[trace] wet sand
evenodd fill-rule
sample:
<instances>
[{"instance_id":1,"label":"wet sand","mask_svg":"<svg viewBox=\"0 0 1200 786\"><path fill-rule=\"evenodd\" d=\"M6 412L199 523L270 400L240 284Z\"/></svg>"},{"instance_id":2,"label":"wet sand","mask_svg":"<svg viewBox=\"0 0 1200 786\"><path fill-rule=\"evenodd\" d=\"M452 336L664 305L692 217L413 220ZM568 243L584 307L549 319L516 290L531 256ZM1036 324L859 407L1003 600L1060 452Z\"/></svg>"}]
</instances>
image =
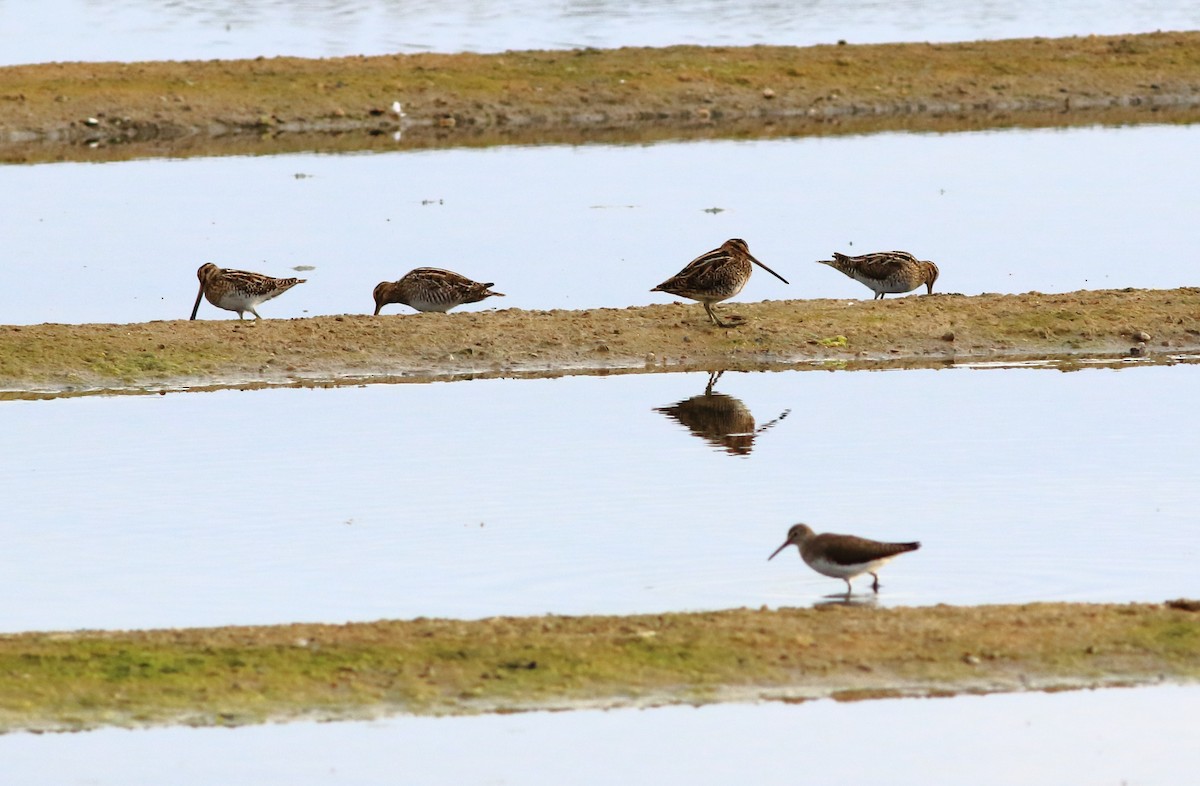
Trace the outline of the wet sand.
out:
<instances>
[{"instance_id":1,"label":"wet sand","mask_svg":"<svg viewBox=\"0 0 1200 786\"><path fill-rule=\"evenodd\" d=\"M0 394L11 397L256 385L327 384L376 380L423 381L469 376L525 376L709 369L745 370L794 367L873 367L1052 358L1069 363L1096 358L1159 363L1200 350L1200 288L1169 290L1106 290L1051 294L991 295L912 295L881 300L829 299L719 304L718 311L746 318L742 326L723 330L709 323L701 305L692 302L618 309L527 311L518 309L440 314L343 315L239 322L236 317L113 325L64 325L0 326Z\"/></svg>"}]
</instances>

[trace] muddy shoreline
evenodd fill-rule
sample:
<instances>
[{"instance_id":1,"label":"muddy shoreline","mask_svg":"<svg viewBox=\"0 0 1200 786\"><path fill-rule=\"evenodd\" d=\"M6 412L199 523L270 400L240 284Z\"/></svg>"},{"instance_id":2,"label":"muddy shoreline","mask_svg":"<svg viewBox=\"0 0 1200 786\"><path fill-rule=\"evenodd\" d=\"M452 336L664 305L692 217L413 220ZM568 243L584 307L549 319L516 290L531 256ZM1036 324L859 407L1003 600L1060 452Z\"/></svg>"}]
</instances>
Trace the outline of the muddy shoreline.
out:
<instances>
[{"instance_id":1,"label":"muddy shoreline","mask_svg":"<svg viewBox=\"0 0 1200 786\"><path fill-rule=\"evenodd\" d=\"M730 138L1200 121L1200 32L928 45L637 49L162 63L66 63L0 68L0 162L123 160L144 157L406 149L507 144L637 143L669 139ZM1089 687L1200 679L1200 620L1193 602L1181 605L1041 604L981 607L769 609L618 617L539 617L185 630L0 634L0 733L166 724L233 725L279 720L359 718L398 713L444 714L761 699L797 701ZM723 369L886 368L1052 359L1063 371L1094 363L1172 363L1200 352L1200 288L855 299L774 301L724 305L747 321L733 331L714 328L695 303L574 311L466 311L447 314L333 315L245 324L229 318L132 324L0 326L0 399L265 386Z\"/></svg>"},{"instance_id":2,"label":"muddy shoreline","mask_svg":"<svg viewBox=\"0 0 1200 786\"><path fill-rule=\"evenodd\" d=\"M906 130L949 132L982 128L1200 121L1200 31L942 44L904 44L797 47L675 47L437 55L427 54L325 59L259 58L255 60L127 63L58 63L0 68L0 160L10 163L58 160L112 160L160 155L264 154L302 150L402 149L470 145L653 141L670 138L745 138Z\"/></svg>"},{"instance_id":3,"label":"muddy shoreline","mask_svg":"<svg viewBox=\"0 0 1200 786\"><path fill-rule=\"evenodd\" d=\"M1052 294L916 295L882 300L824 299L725 304L724 308L747 319L741 327L723 330L710 324L698 303L681 303L613 309L527 311L518 309L442 314L344 315L239 322L236 318L121 324L0 326L0 396L10 398L296 384L347 384L371 381L427 381L466 378L732 369L935 367L963 363L1054 358L1061 369L1103 359L1118 362L1172 362L1200 351L1200 287L1169 290L1102 290Z\"/></svg>"},{"instance_id":4,"label":"muddy shoreline","mask_svg":"<svg viewBox=\"0 0 1200 786\"><path fill-rule=\"evenodd\" d=\"M347 719L402 713L435 715L752 700L858 699L1081 688L1200 680L1200 602L1179 600L1163 604L1038 604L968 607L879 608L833 604L815 607L622 616L492 618L472 621L422 619L336 625L318 624L115 632L33 633L0 636L0 671L11 676L0 684L0 730L67 731L109 726L188 725L239 725L291 719Z\"/></svg>"}]
</instances>

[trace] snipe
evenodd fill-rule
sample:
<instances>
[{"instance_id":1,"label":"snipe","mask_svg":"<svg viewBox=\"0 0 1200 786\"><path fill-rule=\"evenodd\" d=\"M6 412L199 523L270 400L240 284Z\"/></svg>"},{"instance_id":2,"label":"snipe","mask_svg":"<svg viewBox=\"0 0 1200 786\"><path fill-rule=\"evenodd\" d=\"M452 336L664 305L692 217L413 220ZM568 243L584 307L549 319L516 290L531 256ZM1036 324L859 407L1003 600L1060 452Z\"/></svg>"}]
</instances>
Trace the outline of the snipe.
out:
<instances>
[{"instance_id":1,"label":"snipe","mask_svg":"<svg viewBox=\"0 0 1200 786\"><path fill-rule=\"evenodd\" d=\"M875 293L875 299L883 299L886 293L898 294L910 292L923 284L927 286L927 293L932 295L932 288L939 275L939 269L933 262L919 260L910 253L902 251L885 251L856 256L848 256L834 251L833 260L818 260L818 264L825 264L862 283Z\"/></svg>"},{"instance_id":2,"label":"snipe","mask_svg":"<svg viewBox=\"0 0 1200 786\"><path fill-rule=\"evenodd\" d=\"M701 302L713 323L720 327L733 327L736 323L722 322L713 311L712 305L737 295L742 290L752 273L752 265L756 264L787 284L787 280L755 258L749 251L745 240L735 238L726 241L723 245L696 258L677 274L650 291L660 291ZM730 317L740 323L742 319L738 317Z\"/></svg>"},{"instance_id":3,"label":"snipe","mask_svg":"<svg viewBox=\"0 0 1200 786\"><path fill-rule=\"evenodd\" d=\"M493 296L504 296L504 294L490 290L494 283L479 283L452 271L429 267L420 267L409 272L397 281L379 283L374 290L375 312L377 316L384 305L395 303L407 305L421 312L446 312L460 305L477 302Z\"/></svg>"},{"instance_id":4,"label":"snipe","mask_svg":"<svg viewBox=\"0 0 1200 786\"><path fill-rule=\"evenodd\" d=\"M262 319L256 310L256 306L279 295L305 280L297 278L276 278L253 272L221 268L211 263L206 263L198 269L197 274L200 284L199 290L190 319L195 321L201 300L205 298L213 305L219 308L237 312L240 319L244 319L244 312L249 311L257 319Z\"/></svg>"}]
</instances>

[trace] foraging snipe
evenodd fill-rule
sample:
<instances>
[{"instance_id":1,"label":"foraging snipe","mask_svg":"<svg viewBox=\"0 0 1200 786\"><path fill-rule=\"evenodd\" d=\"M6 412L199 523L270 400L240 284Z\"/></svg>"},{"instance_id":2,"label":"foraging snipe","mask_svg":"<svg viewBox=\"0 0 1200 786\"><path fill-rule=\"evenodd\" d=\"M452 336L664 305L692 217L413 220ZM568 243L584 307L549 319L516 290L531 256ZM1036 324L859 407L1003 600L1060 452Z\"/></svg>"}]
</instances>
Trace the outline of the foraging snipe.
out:
<instances>
[{"instance_id":1,"label":"foraging snipe","mask_svg":"<svg viewBox=\"0 0 1200 786\"><path fill-rule=\"evenodd\" d=\"M244 319L244 312L249 311L257 319L262 319L254 307L279 295L305 280L297 278L275 278L252 272L221 268L211 263L206 263L197 270L200 287L190 319L195 321L202 296L218 308L237 312L240 319Z\"/></svg>"},{"instance_id":2,"label":"foraging snipe","mask_svg":"<svg viewBox=\"0 0 1200 786\"><path fill-rule=\"evenodd\" d=\"M677 274L649 291L661 291L701 302L713 323L720 327L733 327L731 323L722 322L713 311L712 304L731 298L739 293L751 276L753 262L787 284L788 281L755 258L749 251L746 241L735 238L726 241L723 245L696 258ZM740 322L742 318L732 317Z\"/></svg>"},{"instance_id":3,"label":"foraging snipe","mask_svg":"<svg viewBox=\"0 0 1200 786\"><path fill-rule=\"evenodd\" d=\"M374 290L373 294L376 305L374 314L378 315L384 305L398 303L410 306L421 312L444 312L463 304L477 302L493 296L503 296L505 294L489 290L495 284L476 282L452 271L428 267L420 267L409 272L395 282L381 282Z\"/></svg>"},{"instance_id":4,"label":"foraging snipe","mask_svg":"<svg viewBox=\"0 0 1200 786\"><path fill-rule=\"evenodd\" d=\"M713 391L714 384L724 372L710 372L709 380L704 393L655 410L675 420L685 427L694 435L731 455L745 456L751 453L756 437L787 417L791 410L786 410L773 420L758 429L752 413L739 398Z\"/></svg>"},{"instance_id":5,"label":"foraging snipe","mask_svg":"<svg viewBox=\"0 0 1200 786\"><path fill-rule=\"evenodd\" d=\"M939 269L933 262L919 260L909 253L902 251L873 252L858 256L849 256L835 252L832 260L818 260L818 264L826 264L870 288L875 294L875 299L883 299L886 293L908 293L923 284L927 286L927 293L932 295L932 288L939 275Z\"/></svg>"},{"instance_id":6,"label":"foraging snipe","mask_svg":"<svg viewBox=\"0 0 1200 786\"><path fill-rule=\"evenodd\" d=\"M855 536L830 533L815 534L807 525L800 523L791 527L788 531L786 540L767 560L771 559L790 545L796 545L804 562L820 574L843 579L847 585L847 596L852 591L850 579L868 572L874 579L872 589L878 594L879 582L876 573L883 565L900 554L917 550L920 546L920 542L900 543L885 543Z\"/></svg>"}]
</instances>

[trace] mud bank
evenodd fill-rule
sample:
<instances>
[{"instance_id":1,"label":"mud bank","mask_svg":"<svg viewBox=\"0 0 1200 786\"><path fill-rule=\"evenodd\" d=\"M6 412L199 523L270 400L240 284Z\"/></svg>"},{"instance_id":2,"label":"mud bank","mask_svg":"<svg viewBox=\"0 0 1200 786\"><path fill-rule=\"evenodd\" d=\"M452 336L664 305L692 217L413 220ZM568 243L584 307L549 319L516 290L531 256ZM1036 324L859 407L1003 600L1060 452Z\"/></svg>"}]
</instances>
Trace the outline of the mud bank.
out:
<instances>
[{"instance_id":1,"label":"mud bank","mask_svg":"<svg viewBox=\"0 0 1200 786\"><path fill-rule=\"evenodd\" d=\"M641 48L444 55L422 54L313 60L281 58L229 61L118 63L58 63L0 68L0 160L13 163L54 160L110 160L143 156L436 147L467 145L648 141L661 138L746 137L908 130L954 131L989 127L1200 121L1200 31L1117 36L940 44Z\"/></svg>"},{"instance_id":2,"label":"mud bank","mask_svg":"<svg viewBox=\"0 0 1200 786\"><path fill-rule=\"evenodd\" d=\"M77 729L164 724L233 725L299 718L335 719L373 717L392 713L449 714L765 699L794 701L830 697L841 700L923 695L1076 688L1200 679L1200 601L1173 601L1163 605L1067 604L883 609L832 604L813 608L628 616L494 618L476 621L425 620L348 624L9 635L0 639L0 731Z\"/></svg>"},{"instance_id":3,"label":"mud bank","mask_svg":"<svg viewBox=\"0 0 1200 786\"><path fill-rule=\"evenodd\" d=\"M64 325L0 326L0 394L10 398L101 392L141 392L195 387L342 383L377 380L427 381L467 376L524 376L708 369L748 370L795 367L884 367L897 364L933 366L967 362L1054 357L1069 363L1100 357L1139 362L1165 362L1200 350L1200 288L1169 290L1101 290L1058 294L909 296L878 301L829 299L723 304L723 313L745 316L745 325L727 330L711 325L699 304L685 303L615 309L527 311L517 309L443 314L350 315L238 322L237 318L114 325Z\"/></svg>"}]
</instances>

